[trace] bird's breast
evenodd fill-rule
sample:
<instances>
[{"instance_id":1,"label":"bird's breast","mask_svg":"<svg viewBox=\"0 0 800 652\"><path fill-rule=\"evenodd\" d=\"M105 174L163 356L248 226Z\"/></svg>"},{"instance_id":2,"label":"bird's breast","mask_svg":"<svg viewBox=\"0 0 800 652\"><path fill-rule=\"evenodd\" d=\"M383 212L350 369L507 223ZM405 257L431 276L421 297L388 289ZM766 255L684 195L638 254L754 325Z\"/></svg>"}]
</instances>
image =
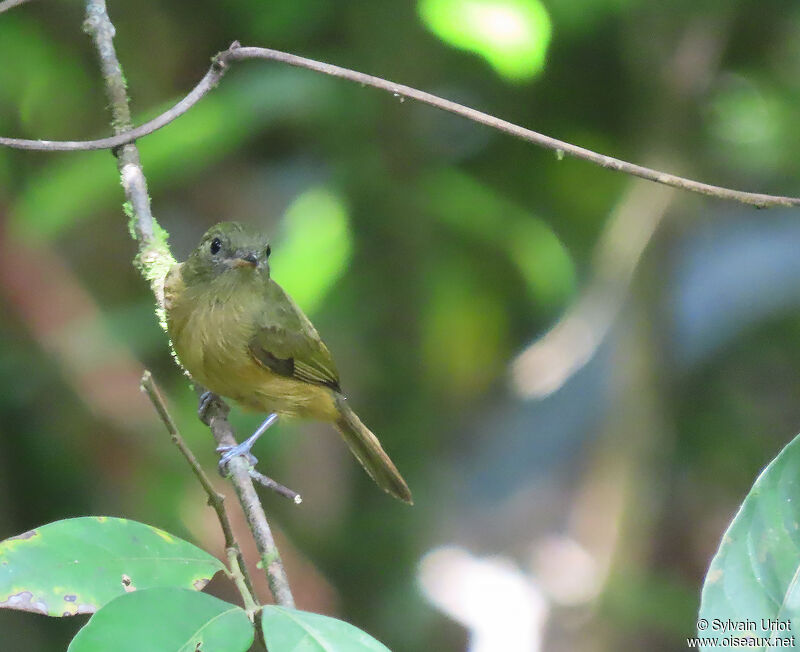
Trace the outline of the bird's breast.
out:
<instances>
[{"instance_id":1,"label":"bird's breast","mask_svg":"<svg viewBox=\"0 0 800 652\"><path fill-rule=\"evenodd\" d=\"M332 393L327 387L311 384L276 374L256 362L249 352L249 344L257 328L258 303L252 301L252 296L237 297L238 293L232 293L221 298L218 292L194 293L180 286L175 279L168 279L165 288L168 330L178 359L192 377L213 392L232 399L247 409L330 420L336 419L337 414Z\"/></svg>"},{"instance_id":2,"label":"bird's breast","mask_svg":"<svg viewBox=\"0 0 800 652\"><path fill-rule=\"evenodd\" d=\"M168 330L176 353L181 363L196 380L214 392L238 400L240 396L246 394L257 380L257 369L249 355L247 346L254 333L254 317L248 301L237 299L237 293L221 294L212 287L207 291L200 291L179 287L179 280L168 278L165 288Z\"/></svg>"}]
</instances>

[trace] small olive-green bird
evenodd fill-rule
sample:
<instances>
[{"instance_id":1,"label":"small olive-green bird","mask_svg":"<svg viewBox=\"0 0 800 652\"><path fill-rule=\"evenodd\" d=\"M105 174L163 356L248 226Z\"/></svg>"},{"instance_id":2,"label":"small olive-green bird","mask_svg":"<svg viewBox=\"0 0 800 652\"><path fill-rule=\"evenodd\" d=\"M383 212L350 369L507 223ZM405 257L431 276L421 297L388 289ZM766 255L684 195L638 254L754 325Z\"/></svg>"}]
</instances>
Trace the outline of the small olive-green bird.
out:
<instances>
[{"instance_id":1,"label":"small olive-green bird","mask_svg":"<svg viewBox=\"0 0 800 652\"><path fill-rule=\"evenodd\" d=\"M185 262L173 265L165 280L165 301L168 329L177 356L191 376L211 391L231 399L245 409L281 415L305 417L332 423L341 434L352 452L375 482L388 493L410 504L413 500L409 488L376 437L349 407L341 390L338 372L330 352L307 317L286 293L270 276L269 258L271 250L265 237L241 223L219 223L206 232L198 246Z\"/></svg>"}]
</instances>

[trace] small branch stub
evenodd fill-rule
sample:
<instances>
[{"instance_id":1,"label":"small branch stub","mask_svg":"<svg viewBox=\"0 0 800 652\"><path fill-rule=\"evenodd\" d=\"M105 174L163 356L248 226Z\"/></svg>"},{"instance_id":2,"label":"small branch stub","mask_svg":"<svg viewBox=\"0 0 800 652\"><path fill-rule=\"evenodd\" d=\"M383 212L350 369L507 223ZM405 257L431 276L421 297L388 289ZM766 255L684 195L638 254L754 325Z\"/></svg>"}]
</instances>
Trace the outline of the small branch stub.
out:
<instances>
[{"instance_id":1,"label":"small branch stub","mask_svg":"<svg viewBox=\"0 0 800 652\"><path fill-rule=\"evenodd\" d=\"M274 480L252 468L251 468L249 472L251 478L263 486L273 491L279 495L290 500L298 505L303 502L302 497L300 494L288 488Z\"/></svg>"}]
</instances>

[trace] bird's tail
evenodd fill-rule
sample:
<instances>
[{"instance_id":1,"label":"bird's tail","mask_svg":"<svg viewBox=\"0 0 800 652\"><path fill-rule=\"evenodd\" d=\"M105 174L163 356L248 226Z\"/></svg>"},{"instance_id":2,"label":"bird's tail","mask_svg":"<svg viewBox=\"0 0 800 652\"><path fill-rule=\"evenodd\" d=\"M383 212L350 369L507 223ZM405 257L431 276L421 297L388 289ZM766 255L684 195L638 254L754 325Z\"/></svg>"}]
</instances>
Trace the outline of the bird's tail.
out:
<instances>
[{"instance_id":1,"label":"bird's tail","mask_svg":"<svg viewBox=\"0 0 800 652\"><path fill-rule=\"evenodd\" d=\"M412 495L406 483L376 437L362 422L346 403L344 397L337 397L336 401L340 414L335 425L352 452L370 476L380 487L393 496L409 504L413 504Z\"/></svg>"}]
</instances>

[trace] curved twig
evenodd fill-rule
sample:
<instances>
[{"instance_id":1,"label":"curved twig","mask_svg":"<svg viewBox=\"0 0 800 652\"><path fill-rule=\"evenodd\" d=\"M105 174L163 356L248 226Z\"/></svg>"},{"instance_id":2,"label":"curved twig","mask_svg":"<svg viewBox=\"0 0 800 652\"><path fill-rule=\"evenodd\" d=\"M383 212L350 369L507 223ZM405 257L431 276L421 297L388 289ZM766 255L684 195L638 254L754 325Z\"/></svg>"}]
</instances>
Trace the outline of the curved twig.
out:
<instances>
[{"instance_id":1,"label":"curved twig","mask_svg":"<svg viewBox=\"0 0 800 652\"><path fill-rule=\"evenodd\" d=\"M40 151L82 151L112 149L131 143L164 127L185 113L214 88L227 70L227 66L216 63L222 53L215 58L214 62L206 74L190 93L171 108L162 114L138 127L129 129L114 136L95 140L75 141L61 141L35 140L0 137L0 145L16 149Z\"/></svg>"},{"instance_id":2,"label":"curved twig","mask_svg":"<svg viewBox=\"0 0 800 652\"><path fill-rule=\"evenodd\" d=\"M566 155L593 163L602 167L632 175L665 185L722 199L731 200L761 208L775 206L800 206L800 198L748 192L707 184L614 158L522 127L488 114L413 88L359 72L272 49L241 46L235 41L229 48L215 56L211 67L204 77L186 97L166 112L141 126L109 138L85 141L52 141L17 139L0 137L0 145L21 149L49 151L71 151L114 148L132 142L165 126L187 111L218 84L231 62L252 59L260 59L279 62L303 68L388 92L401 99L408 98L468 119L534 144L556 152L559 156Z\"/></svg>"}]
</instances>

